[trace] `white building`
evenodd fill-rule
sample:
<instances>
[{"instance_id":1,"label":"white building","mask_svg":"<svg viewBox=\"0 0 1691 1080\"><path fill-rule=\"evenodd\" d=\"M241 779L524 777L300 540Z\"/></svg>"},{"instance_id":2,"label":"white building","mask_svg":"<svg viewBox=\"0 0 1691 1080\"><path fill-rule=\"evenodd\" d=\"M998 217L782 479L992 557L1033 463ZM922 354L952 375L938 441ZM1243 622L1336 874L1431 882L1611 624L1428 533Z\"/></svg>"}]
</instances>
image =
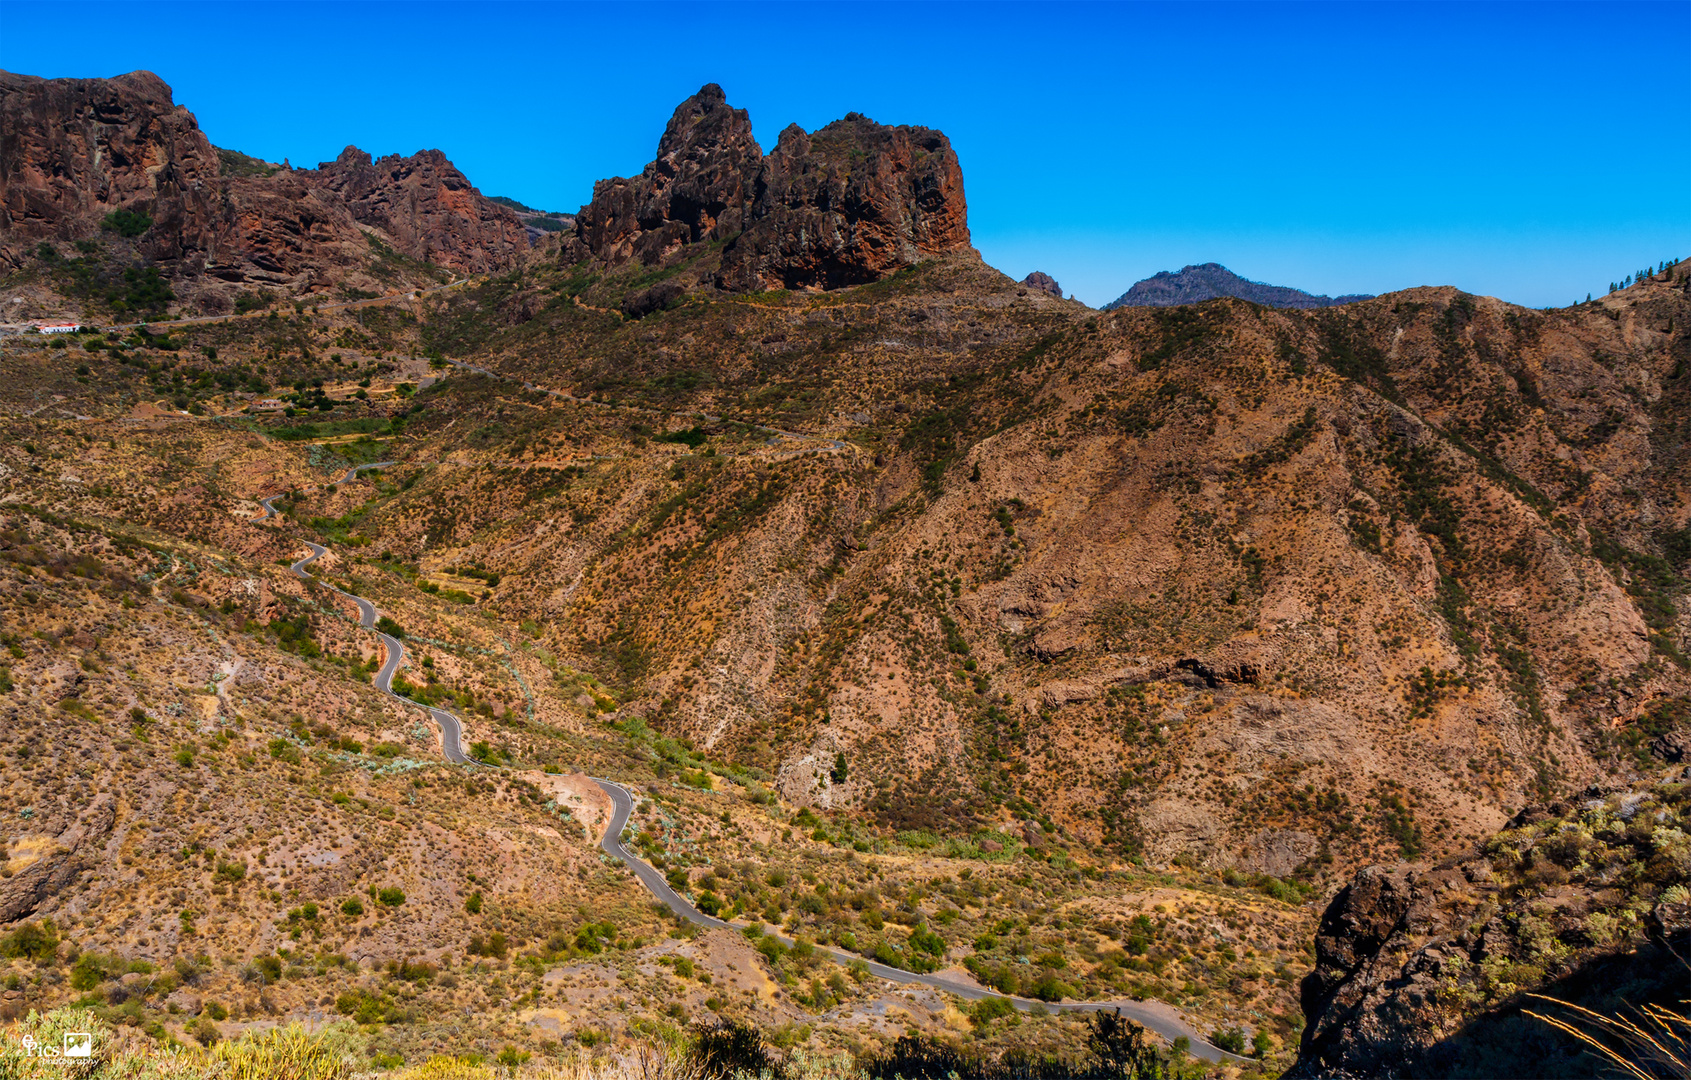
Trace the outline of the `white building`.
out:
<instances>
[{"instance_id":1,"label":"white building","mask_svg":"<svg viewBox=\"0 0 1691 1080\"><path fill-rule=\"evenodd\" d=\"M81 325L77 323L44 323L36 325L37 331L44 334L61 333L73 333L81 330Z\"/></svg>"}]
</instances>

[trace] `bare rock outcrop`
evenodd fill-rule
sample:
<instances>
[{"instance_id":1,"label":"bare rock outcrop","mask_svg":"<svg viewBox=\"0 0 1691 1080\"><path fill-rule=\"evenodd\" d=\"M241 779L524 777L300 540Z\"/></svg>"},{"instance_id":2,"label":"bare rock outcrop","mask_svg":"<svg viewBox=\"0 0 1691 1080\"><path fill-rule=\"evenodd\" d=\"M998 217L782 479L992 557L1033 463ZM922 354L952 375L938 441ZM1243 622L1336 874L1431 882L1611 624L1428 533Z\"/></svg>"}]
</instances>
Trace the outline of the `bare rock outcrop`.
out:
<instances>
[{"instance_id":1,"label":"bare rock outcrop","mask_svg":"<svg viewBox=\"0 0 1691 1080\"><path fill-rule=\"evenodd\" d=\"M359 223L380 229L394 240L396 248L410 257L472 273L483 273L508 269L529 246L526 230L515 212L483 196L439 149L424 150L408 157L389 155L373 161L369 154L350 145L332 162L321 163L316 171L301 172L300 178L312 187L338 195Z\"/></svg>"},{"instance_id":2,"label":"bare rock outcrop","mask_svg":"<svg viewBox=\"0 0 1691 1080\"><path fill-rule=\"evenodd\" d=\"M659 142L657 156L638 177L601 179L595 186L592 202L582 209L576 220L578 242L595 257L613 265L635 259L651 266L685 244L724 239L743 230L749 217L763 152L753 137L748 112L730 107L720 86L709 84L676 108Z\"/></svg>"},{"instance_id":3,"label":"bare rock outcrop","mask_svg":"<svg viewBox=\"0 0 1691 1080\"><path fill-rule=\"evenodd\" d=\"M90 855L110 832L115 821L116 803L110 793L102 793L86 809L75 824L58 837L56 848L10 878L0 882L0 926L28 917L50 898L56 896L77 879L90 863Z\"/></svg>"},{"instance_id":4,"label":"bare rock outcrop","mask_svg":"<svg viewBox=\"0 0 1691 1080\"><path fill-rule=\"evenodd\" d=\"M148 213L155 225L142 239L143 252L157 259L177 259L208 247L218 228L219 208L215 193L220 159L191 112L173 103L171 88L152 72L136 71L110 79L50 79L0 72L0 206L0 258L13 265L26 245L42 239L73 239L93 233L107 214L124 209Z\"/></svg>"},{"instance_id":5,"label":"bare rock outcrop","mask_svg":"<svg viewBox=\"0 0 1691 1080\"><path fill-rule=\"evenodd\" d=\"M142 70L110 79L44 79L0 71L0 249L0 265L23 266L41 241L69 241L99 235L108 216L121 210L131 215L125 259L157 266L177 283L177 295L208 311L227 310L233 285L279 287L295 293L318 293L339 285L392 289L393 273L370 274L385 253L369 234L401 255L473 273L509 269L529 248L528 232L513 211L485 197L437 149L376 160L352 147L316 171L270 166L213 146L189 110L174 103L170 86Z\"/></svg>"},{"instance_id":6,"label":"bare rock outcrop","mask_svg":"<svg viewBox=\"0 0 1691 1080\"><path fill-rule=\"evenodd\" d=\"M1051 276L1041 271L1033 271L1020 282L1021 286L1027 289L1040 291L1059 299L1063 298L1063 292L1059 283Z\"/></svg>"},{"instance_id":7,"label":"bare rock outcrop","mask_svg":"<svg viewBox=\"0 0 1691 1080\"><path fill-rule=\"evenodd\" d=\"M612 267L633 260L655 267L693 245L715 241L723 243L715 285L733 292L776 288L832 288L874 281L929 256L970 249L960 162L943 133L922 127L885 126L855 112L813 133L789 125L767 157L755 141L746 111L731 109L721 88L711 83L681 104L667 126L654 161L637 177L602 180L577 219L577 231L562 252L567 260L589 257Z\"/></svg>"},{"instance_id":8,"label":"bare rock outcrop","mask_svg":"<svg viewBox=\"0 0 1691 1080\"><path fill-rule=\"evenodd\" d=\"M1521 1011L1557 1012L1557 1005L1525 997L1535 993L1612 1015L1623 999L1634 1007L1658 994L1682 996L1685 952L1691 945L1691 903L1685 898L1691 851L1680 827L1691 806L1691 785L1681 780L1633 790L1589 791L1577 799L1524 811L1479 851L1432 867L1365 868L1330 902L1316 937L1316 967L1301 986L1307 1025L1291 1077L1356 1076L1578 1075L1579 1046Z\"/></svg>"},{"instance_id":9,"label":"bare rock outcrop","mask_svg":"<svg viewBox=\"0 0 1691 1080\"><path fill-rule=\"evenodd\" d=\"M962 174L958 158L943 133L923 127L881 125L853 112L811 134L793 124L783 131L777 146L761 164L750 228L725 248L720 286L737 291L782 287L841 287L874 281L927 256L964 250L970 247Z\"/></svg>"}]
</instances>

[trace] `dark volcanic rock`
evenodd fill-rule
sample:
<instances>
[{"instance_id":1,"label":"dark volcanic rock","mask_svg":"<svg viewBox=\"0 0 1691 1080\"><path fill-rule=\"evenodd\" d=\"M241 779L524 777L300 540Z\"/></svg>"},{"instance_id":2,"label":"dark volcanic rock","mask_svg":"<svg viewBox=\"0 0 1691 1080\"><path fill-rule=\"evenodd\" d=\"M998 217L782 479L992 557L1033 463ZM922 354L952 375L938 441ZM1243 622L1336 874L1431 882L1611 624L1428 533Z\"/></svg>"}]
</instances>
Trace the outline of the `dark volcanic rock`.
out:
<instances>
[{"instance_id":1,"label":"dark volcanic rock","mask_svg":"<svg viewBox=\"0 0 1691 1080\"><path fill-rule=\"evenodd\" d=\"M796 125L788 126L760 170L750 226L724 252L720 286L738 291L778 287L838 287L871 282L931 255L968 249L969 237L961 167L944 134L923 127L887 127L854 113L809 135Z\"/></svg>"},{"instance_id":2,"label":"dark volcanic rock","mask_svg":"<svg viewBox=\"0 0 1691 1080\"><path fill-rule=\"evenodd\" d=\"M93 855L109 834L115 821L116 801L109 793L101 793L89 805L75 824L56 838L56 848L13 877L0 881L0 925L9 924L27 917L55 898L69 886L91 865L99 861Z\"/></svg>"},{"instance_id":3,"label":"dark volcanic rock","mask_svg":"<svg viewBox=\"0 0 1691 1080\"><path fill-rule=\"evenodd\" d=\"M1033 290L1039 290L1060 299L1064 296L1061 287L1053 277L1041 271L1034 271L1020 282L1023 287Z\"/></svg>"},{"instance_id":4,"label":"dark volcanic rock","mask_svg":"<svg viewBox=\"0 0 1691 1080\"><path fill-rule=\"evenodd\" d=\"M872 281L930 255L969 249L967 215L960 165L944 134L924 128L883 126L854 113L811 134L790 125L767 158L755 142L746 112L729 107L721 89L712 83L678 107L658 147L657 159L638 177L601 181L578 217L576 235L563 251L565 259L590 257L609 267L637 259L644 265L659 265L692 244L724 241L715 284L732 291L810 287L830 288Z\"/></svg>"},{"instance_id":5,"label":"dark volcanic rock","mask_svg":"<svg viewBox=\"0 0 1691 1080\"><path fill-rule=\"evenodd\" d=\"M1115 300L1103 306L1102 310L1140 306L1172 306L1196 303L1219 297L1235 297L1272 307L1293 308L1321 308L1372 299L1371 295L1353 294L1335 298L1314 295L1289 287L1267 285L1242 278L1216 263L1187 266L1175 273L1164 271L1137 283Z\"/></svg>"},{"instance_id":6,"label":"dark volcanic rock","mask_svg":"<svg viewBox=\"0 0 1691 1080\"><path fill-rule=\"evenodd\" d=\"M405 255L474 274L508 269L529 246L526 230L514 211L482 195L440 150L425 150L409 157L390 155L373 162L369 154L349 145L333 162L321 163L316 171L297 174L312 186L339 194L358 222L384 230Z\"/></svg>"}]
</instances>

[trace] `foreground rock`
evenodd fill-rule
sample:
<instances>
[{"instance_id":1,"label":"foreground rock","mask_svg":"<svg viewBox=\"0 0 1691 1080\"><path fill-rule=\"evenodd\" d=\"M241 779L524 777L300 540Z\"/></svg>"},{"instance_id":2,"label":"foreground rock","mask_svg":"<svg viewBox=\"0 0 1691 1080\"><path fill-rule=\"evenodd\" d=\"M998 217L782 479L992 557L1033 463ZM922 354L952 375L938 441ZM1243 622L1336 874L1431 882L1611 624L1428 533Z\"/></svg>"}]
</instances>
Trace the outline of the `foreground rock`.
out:
<instances>
[{"instance_id":1,"label":"foreground rock","mask_svg":"<svg viewBox=\"0 0 1691 1080\"><path fill-rule=\"evenodd\" d=\"M1287 1076L1588 1076L1593 1062L1579 1048L1523 1009L1570 1018L1569 1011L1532 995L1567 1001L1610 1017L1653 1000L1671 1007L1684 991L1683 957L1691 946L1691 842L1683 831L1691 806L1691 782L1682 779L1653 787L1597 792L1523 813L1476 853L1426 869L1364 868L1327 908L1316 940L1317 966L1301 987L1307 1023L1297 1067Z\"/></svg>"}]
</instances>

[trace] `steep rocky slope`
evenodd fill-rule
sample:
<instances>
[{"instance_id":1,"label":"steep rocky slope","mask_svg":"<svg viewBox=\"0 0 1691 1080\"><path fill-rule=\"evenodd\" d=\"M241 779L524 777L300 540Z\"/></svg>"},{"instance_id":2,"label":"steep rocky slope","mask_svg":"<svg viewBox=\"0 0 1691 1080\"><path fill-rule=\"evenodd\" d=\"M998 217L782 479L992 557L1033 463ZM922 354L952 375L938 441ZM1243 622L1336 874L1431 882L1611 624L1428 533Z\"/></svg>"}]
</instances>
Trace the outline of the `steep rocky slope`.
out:
<instances>
[{"instance_id":1,"label":"steep rocky slope","mask_svg":"<svg viewBox=\"0 0 1691 1080\"><path fill-rule=\"evenodd\" d=\"M439 491L440 531L521 572L530 592L507 602L586 655L658 724L778 771L789 797L878 816L891 825L1042 817L1124 852L1314 877L1393 854L1450 853L1502 824L1520 803L1629 768L1654 702L1685 696L1684 269L1598 303L1546 314L1442 289L1411 290L1330 312L1272 311L1237 301L1089 317L961 259L934 263L851 293L703 301L633 322L577 305L572 277L527 277L447 302L429 331L449 351L488 329L480 313L526 295L533 317L480 346L478 362L581 394L669 411L717 456L683 453L662 472L632 464L562 484L527 517L518 498ZM482 429L531 455L602 450L525 408ZM815 433L838 444L791 443L783 461L735 450L766 438L729 420ZM854 779L833 783L827 765L843 753ZM628 413L630 429L656 434L658 420Z\"/></svg>"},{"instance_id":2,"label":"steep rocky slope","mask_svg":"<svg viewBox=\"0 0 1691 1080\"><path fill-rule=\"evenodd\" d=\"M156 271L172 284L177 303L193 313L228 311L241 290L272 289L289 296L318 299L352 290L371 295L428 280L442 268L475 273L508 269L529 249L525 230L512 211L485 198L436 150L375 163L353 148L318 170L283 169L214 148L189 111L174 104L170 87L150 72L135 72L113 79L46 79L0 73L0 114L8 135L0 154L0 264L16 271L44 261L55 267L71 258L81 269L60 287L94 315L108 295L103 279Z\"/></svg>"},{"instance_id":3,"label":"steep rocky slope","mask_svg":"<svg viewBox=\"0 0 1691 1080\"><path fill-rule=\"evenodd\" d=\"M1217 263L1207 263L1200 265L1189 265L1176 272L1163 271L1136 283L1117 299L1104 305L1101 310L1108 311L1123 307L1164 307L1195 303L1222 297L1233 297L1276 308L1312 309L1343 305L1373 298L1367 294L1351 294L1333 298L1323 295L1315 295L1290 287L1268 285L1243 278Z\"/></svg>"},{"instance_id":4,"label":"steep rocky slope","mask_svg":"<svg viewBox=\"0 0 1691 1080\"><path fill-rule=\"evenodd\" d=\"M383 230L407 256L472 273L494 272L512 266L529 247L526 230L513 211L482 196L439 150L426 150L405 159L393 154L376 161L355 147L348 147L332 162L321 163L316 171L301 174L306 183L338 194L358 222Z\"/></svg>"},{"instance_id":5,"label":"steep rocky slope","mask_svg":"<svg viewBox=\"0 0 1691 1080\"><path fill-rule=\"evenodd\" d=\"M109 80L44 79L0 72L0 120L8 134L0 154L0 229L6 264L19 265L25 246L42 239L72 239L93 234L107 213L125 208L149 208L159 228L143 249L150 258L174 260L209 247L219 227L220 208L214 196L221 163L190 111L174 105L170 88L151 72L134 72Z\"/></svg>"}]
</instances>

